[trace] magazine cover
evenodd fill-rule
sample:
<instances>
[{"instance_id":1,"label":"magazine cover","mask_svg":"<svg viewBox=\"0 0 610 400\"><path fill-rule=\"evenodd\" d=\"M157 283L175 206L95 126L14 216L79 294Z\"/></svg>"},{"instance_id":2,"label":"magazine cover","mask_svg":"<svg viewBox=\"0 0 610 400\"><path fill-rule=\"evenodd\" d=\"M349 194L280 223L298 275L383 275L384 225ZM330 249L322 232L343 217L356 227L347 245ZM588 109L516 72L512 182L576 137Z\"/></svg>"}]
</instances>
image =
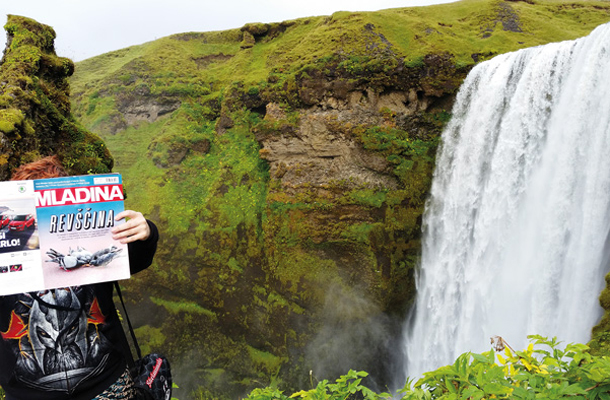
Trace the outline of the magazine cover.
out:
<instances>
[{"instance_id":1,"label":"magazine cover","mask_svg":"<svg viewBox=\"0 0 610 400\"><path fill-rule=\"evenodd\" d=\"M39 240L35 217L35 195L33 187L33 181L10 181L8 182L0 182L0 295L37 290L44 287L41 263L41 254L39 248Z\"/></svg>"},{"instance_id":2,"label":"magazine cover","mask_svg":"<svg viewBox=\"0 0 610 400\"><path fill-rule=\"evenodd\" d=\"M42 272L45 288L51 288L81 285L130 278L127 245L112 239L111 228L125 221L115 221L115 216L124 210L122 179L119 174L105 174L54 178L34 181L34 186L38 235L40 242L39 249L42 259Z\"/></svg>"}]
</instances>

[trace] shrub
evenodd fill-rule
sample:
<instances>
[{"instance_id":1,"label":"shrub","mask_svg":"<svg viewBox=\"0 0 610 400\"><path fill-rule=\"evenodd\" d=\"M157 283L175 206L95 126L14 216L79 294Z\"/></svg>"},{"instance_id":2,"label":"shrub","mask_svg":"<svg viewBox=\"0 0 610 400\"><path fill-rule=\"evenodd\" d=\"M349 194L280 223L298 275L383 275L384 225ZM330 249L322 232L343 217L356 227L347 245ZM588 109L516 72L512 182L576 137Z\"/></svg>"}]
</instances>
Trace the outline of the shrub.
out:
<instances>
[{"instance_id":1,"label":"shrub","mask_svg":"<svg viewBox=\"0 0 610 400\"><path fill-rule=\"evenodd\" d=\"M382 393L378 394L361 384L362 379L369 375L365 372L358 372L351 370L346 374L337 379L335 383L330 383L326 379L319 382L316 387L310 390L305 390L295 393L289 397L285 396L279 389L270 387L262 389L254 389L245 400L287 400L290 398L299 398L305 400L335 400L358 399L376 400L379 399L389 399L392 397L387 393Z\"/></svg>"},{"instance_id":2,"label":"shrub","mask_svg":"<svg viewBox=\"0 0 610 400\"><path fill-rule=\"evenodd\" d=\"M476 400L493 398L504 399L555 399L562 398L583 399L610 399L610 358L593 356L588 351L588 346L581 344L568 344L563 350L558 347L559 343L555 338L550 340L540 335L529 336L531 343L525 351L515 351L500 337L493 337L495 349L481 354L465 353L458 357L453 365L448 365L427 373L412 387L407 383L402 392L402 400L437 399L458 400Z\"/></svg>"},{"instance_id":3,"label":"shrub","mask_svg":"<svg viewBox=\"0 0 610 400\"><path fill-rule=\"evenodd\" d=\"M606 356L595 356L588 353L589 347L583 344L568 344L564 349L560 349L556 338L550 339L537 335L529 336L531 343L525 351L515 351L500 337L491 338L494 349L480 354L464 353L457 358L454 363L426 373L416 382L410 378L398 395L392 396L387 393L376 393L361 384L361 380L369 374L351 370L333 383L323 380L314 388L297 392L289 396L284 395L279 389L271 387L253 390L245 400L286 400L292 398L300 398L304 400L337 400L358 399L379 400L384 399L419 400L432 400L436 399L451 400L512 399L559 399L606 400L610 399L610 358Z\"/></svg>"}]
</instances>

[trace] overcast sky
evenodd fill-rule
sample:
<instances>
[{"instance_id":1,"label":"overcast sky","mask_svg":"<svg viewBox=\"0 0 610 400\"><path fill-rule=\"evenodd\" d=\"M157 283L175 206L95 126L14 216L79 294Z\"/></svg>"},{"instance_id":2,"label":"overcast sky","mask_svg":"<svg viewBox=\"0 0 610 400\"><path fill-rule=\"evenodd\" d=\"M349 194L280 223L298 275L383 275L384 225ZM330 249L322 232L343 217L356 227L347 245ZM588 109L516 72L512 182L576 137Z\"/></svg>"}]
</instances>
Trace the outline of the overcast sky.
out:
<instances>
[{"instance_id":1,"label":"overcast sky","mask_svg":"<svg viewBox=\"0 0 610 400\"><path fill-rule=\"evenodd\" d=\"M57 33L56 50L58 55L78 61L97 55L133 45L140 44L173 34L192 31L201 32L238 28L249 22L276 22L310 16L329 15L336 11L371 11L389 8L420 6L450 2L455 0L250 0L169 0L165 1L151 0L0 0L0 20L5 26L7 14L23 15L53 27Z\"/></svg>"}]
</instances>

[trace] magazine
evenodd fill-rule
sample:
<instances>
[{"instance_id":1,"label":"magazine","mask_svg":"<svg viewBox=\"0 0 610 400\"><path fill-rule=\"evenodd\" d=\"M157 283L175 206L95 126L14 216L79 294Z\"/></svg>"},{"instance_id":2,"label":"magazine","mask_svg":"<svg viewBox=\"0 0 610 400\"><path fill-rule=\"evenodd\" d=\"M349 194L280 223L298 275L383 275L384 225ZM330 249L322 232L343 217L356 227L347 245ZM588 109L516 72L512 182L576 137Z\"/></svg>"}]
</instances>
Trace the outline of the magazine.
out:
<instances>
[{"instance_id":1,"label":"magazine","mask_svg":"<svg viewBox=\"0 0 610 400\"><path fill-rule=\"evenodd\" d=\"M125 221L114 221L115 216L125 209L121 174L96 175L76 176L36 180L0 182L0 295L11 294L125 279L130 277L127 245L112 239L111 228Z\"/></svg>"}]
</instances>

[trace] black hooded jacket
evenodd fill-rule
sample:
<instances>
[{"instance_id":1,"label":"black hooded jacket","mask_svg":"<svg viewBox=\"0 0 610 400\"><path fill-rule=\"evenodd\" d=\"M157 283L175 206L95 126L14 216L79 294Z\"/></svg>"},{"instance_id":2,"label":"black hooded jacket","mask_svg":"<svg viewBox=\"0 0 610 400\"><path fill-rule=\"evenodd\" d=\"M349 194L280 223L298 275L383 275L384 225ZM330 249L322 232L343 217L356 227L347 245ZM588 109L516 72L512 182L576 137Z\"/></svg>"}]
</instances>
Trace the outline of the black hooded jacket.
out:
<instances>
[{"instance_id":1,"label":"black hooded jacket","mask_svg":"<svg viewBox=\"0 0 610 400\"><path fill-rule=\"evenodd\" d=\"M125 352L126 339L113 300L113 281L97 284L4 296L0 296L0 385L5 390L8 400L46 400L75 399L90 400L105 390L117 380L126 369L127 356ZM128 248L131 273L136 273L146 268L151 264L157 247L158 231L154 224L148 220L151 232L148 240L129 243Z\"/></svg>"}]
</instances>

